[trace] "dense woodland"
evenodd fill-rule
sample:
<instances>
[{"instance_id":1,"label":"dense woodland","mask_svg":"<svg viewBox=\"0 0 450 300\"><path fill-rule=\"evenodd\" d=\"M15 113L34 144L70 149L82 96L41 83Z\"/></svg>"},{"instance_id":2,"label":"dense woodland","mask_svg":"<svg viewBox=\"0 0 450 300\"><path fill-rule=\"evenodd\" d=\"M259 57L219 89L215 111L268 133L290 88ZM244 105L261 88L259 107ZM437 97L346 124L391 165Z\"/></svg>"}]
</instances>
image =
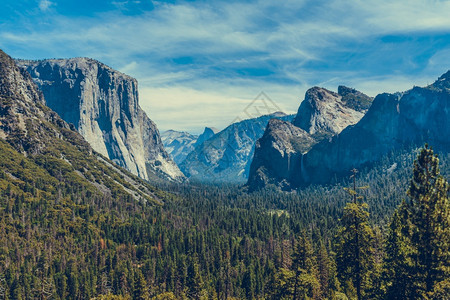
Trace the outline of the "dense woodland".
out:
<instances>
[{"instance_id":1,"label":"dense woodland","mask_svg":"<svg viewBox=\"0 0 450 300\"><path fill-rule=\"evenodd\" d=\"M50 166L51 161L21 156L1 140L0 199L0 299L350 299L447 299L450 294L450 206L448 198L449 154L440 154L439 158L428 148L392 153L374 168L363 170L344 180L338 180L330 186L311 186L299 191L281 192L274 187L251 193L238 186L206 186L198 184L158 184L159 196L163 203L135 199L120 193L106 194L96 193L62 175L61 165Z\"/></svg>"}]
</instances>

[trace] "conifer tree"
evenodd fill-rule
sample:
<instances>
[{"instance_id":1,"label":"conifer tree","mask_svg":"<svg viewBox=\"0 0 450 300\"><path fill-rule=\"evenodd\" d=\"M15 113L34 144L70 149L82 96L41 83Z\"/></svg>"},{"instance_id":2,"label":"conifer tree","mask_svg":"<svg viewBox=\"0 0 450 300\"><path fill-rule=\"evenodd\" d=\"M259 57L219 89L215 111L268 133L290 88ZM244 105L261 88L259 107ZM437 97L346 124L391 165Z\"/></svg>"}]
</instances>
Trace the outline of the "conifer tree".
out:
<instances>
[{"instance_id":1,"label":"conifer tree","mask_svg":"<svg viewBox=\"0 0 450 300\"><path fill-rule=\"evenodd\" d=\"M311 241L304 231L298 238L297 245L293 257L293 269L295 274L294 285L293 299L307 299L314 298L314 299L319 298L320 284L317 278L318 274L316 260L314 256L314 252Z\"/></svg>"},{"instance_id":2,"label":"conifer tree","mask_svg":"<svg viewBox=\"0 0 450 300\"><path fill-rule=\"evenodd\" d=\"M449 187L447 182L440 174L438 157L434 154L432 149L425 145L414 163L413 174L409 189L407 193L410 199L408 205L411 227L411 244L413 248L412 258L415 266L414 274L415 280L418 284L420 292L424 295L431 292L437 283L446 279L450 276L450 205L448 197Z\"/></svg>"},{"instance_id":3,"label":"conifer tree","mask_svg":"<svg viewBox=\"0 0 450 300\"><path fill-rule=\"evenodd\" d=\"M197 256L195 255L192 259L190 266L189 264L188 273L188 289L189 287L188 293L190 298L193 299L201 299L204 292L203 289L203 281L200 272L199 268L199 264Z\"/></svg>"},{"instance_id":4,"label":"conifer tree","mask_svg":"<svg viewBox=\"0 0 450 300\"><path fill-rule=\"evenodd\" d=\"M248 299L253 299L254 297L254 293L256 282L255 274L254 272L254 268L252 264L250 264L247 268L246 272L244 274L242 281L242 286L245 291L246 297Z\"/></svg>"},{"instance_id":5,"label":"conifer tree","mask_svg":"<svg viewBox=\"0 0 450 300\"><path fill-rule=\"evenodd\" d=\"M337 278L335 261L332 253L328 253L327 247L325 245L322 240L320 241L317 255L317 259L318 279L320 283L321 291L321 298L333 299L333 296L340 288L339 282Z\"/></svg>"},{"instance_id":6,"label":"conifer tree","mask_svg":"<svg viewBox=\"0 0 450 300\"><path fill-rule=\"evenodd\" d=\"M356 296L358 300L365 299L367 290L370 286L370 274L373 267L373 240L374 236L373 231L369 223L368 205L365 203L359 203L356 188L356 183L355 176L357 171L353 169L353 189L348 190L353 199L353 203L349 203L345 206L343 216L341 220L341 226L338 230L337 239L337 267L339 276L341 281L344 285L344 289L351 290L353 286L356 290Z\"/></svg>"},{"instance_id":7,"label":"conifer tree","mask_svg":"<svg viewBox=\"0 0 450 300\"><path fill-rule=\"evenodd\" d=\"M140 300L144 300L149 299L149 288L147 283L141 270L137 269L135 272L134 276L134 280L133 299Z\"/></svg>"},{"instance_id":8,"label":"conifer tree","mask_svg":"<svg viewBox=\"0 0 450 300\"><path fill-rule=\"evenodd\" d=\"M408 299L413 298L414 284L410 276L413 266L411 257L412 251L409 235L408 212L404 201L394 213L389 227L389 231L385 246L386 256L385 263L385 276L387 280L387 288L386 295L388 299Z\"/></svg>"}]
</instances>

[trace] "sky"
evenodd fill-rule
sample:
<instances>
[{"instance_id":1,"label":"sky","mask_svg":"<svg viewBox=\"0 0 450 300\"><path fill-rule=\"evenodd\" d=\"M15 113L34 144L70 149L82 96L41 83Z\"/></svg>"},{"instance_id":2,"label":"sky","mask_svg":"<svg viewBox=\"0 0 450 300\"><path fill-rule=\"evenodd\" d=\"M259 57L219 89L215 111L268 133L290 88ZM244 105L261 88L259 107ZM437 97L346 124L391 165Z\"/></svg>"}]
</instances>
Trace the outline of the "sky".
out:
<instances>
[{"instance_id":1,"label":"sky","mask_svg":"<svg viewBox=\"0 0 450 300\"><path fill-rule=\"evenodd\" d=\"M88 57L96 59L111 67L138 79L141 106L162 131L170 129L200 133L205 125L222 129L237 119L244 118L243 113L263 94L274 106L287 113L296 113L307 89L313 86L320 86L336 91L339 85L351 86L373 97L382 92L395 92L429 84L450 69L450 1L428 0L328 0L294 0L216 1L86 0L2 0L0 6L0 48L14 58L34 59L53 58Z\"/></svg>"}]
</instances>

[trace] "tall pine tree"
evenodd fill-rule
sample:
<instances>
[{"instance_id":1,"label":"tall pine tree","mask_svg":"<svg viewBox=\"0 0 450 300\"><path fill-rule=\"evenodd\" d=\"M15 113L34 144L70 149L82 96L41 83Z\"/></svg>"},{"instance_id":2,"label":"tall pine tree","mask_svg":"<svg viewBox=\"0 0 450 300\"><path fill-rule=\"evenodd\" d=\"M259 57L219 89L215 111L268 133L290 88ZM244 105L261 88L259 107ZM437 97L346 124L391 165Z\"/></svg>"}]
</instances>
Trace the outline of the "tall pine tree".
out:
<instances>
[{"instance_id":1,"label":"tall pine tree","mask_svg":"<svg viewBox=\"0 0 450 300\"><path fill-rule=\"evenodd\" d=\"M410 299L414 298L415 290L414 283L410 275L413 269L413 263L411 257L413 251L411 245L409 237L410 235L410 227L408 223L409 219L407 207L404 201L394 213L389 228L388 236L385 245L386 258L384 262L385 276L387 281L386 286L387 290L386 295L388 299Z\"/></svg>"},{"instance_id":2,"label":"tall pine tree","mask_svg":"<svg viewBox=\"0 0 450 300\"><path fill-rule=\"evenodd\" d=\"M374 234L369 222L368 204L364 203L359 203L356 189L356 181L355 177L357 170L353 170L353 189L348 190L353 199L353 203L349 203L345 206L343 216L341 220L341 226L338 230L337 239L337 254L336 258L339 277L344 286L346 293L350 294L352 289L356 289L356 298L360 300L367 297L367 293L371 285L371 281L370 274L374 264L373 249L373 244Z\"/></svg>"},{"instance_id":3,"label":"tall pine tree","mask_svg":"<svg viewBox=\"0 0 450 300\"><path fill-rule=\"evenodd\" d=\"M298 239L297 245L293 257L293 270L295 274L293 299L318 299L320 292L320 283L317 278L318 276L317 265L311 241L304 231L302 232Z\"/></svg>"},{"instance_id":4,"label":"tall pine tree","mask_svg":"<svg viewBox=\"0 0 450 300\"><path fill-rule=\"evenodd\" d=\"M432 149L425 145L414 162L413 175L408 192L409 201L402 204L399 210L392 220L390 235L388 241L388 268L394 273L391 282L391 289L396 290L413 291L415 297L429 297L437 285L450 278L450 205L448 197L449 186L446 180L440 175L439 166L439 161ZM411 289L408 287L407 278L410 278Z\"/></svg>"}]
</instances>

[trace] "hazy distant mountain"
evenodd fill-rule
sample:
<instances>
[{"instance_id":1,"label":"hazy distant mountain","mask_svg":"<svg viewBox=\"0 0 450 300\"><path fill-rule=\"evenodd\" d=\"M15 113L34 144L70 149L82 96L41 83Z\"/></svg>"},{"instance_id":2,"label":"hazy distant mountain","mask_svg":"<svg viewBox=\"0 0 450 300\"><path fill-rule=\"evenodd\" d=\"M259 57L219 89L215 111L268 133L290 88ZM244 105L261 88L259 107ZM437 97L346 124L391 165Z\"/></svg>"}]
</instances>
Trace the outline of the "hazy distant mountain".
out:
<instances>
[{"instance_id":1,"label":"hazy distant mountain","mask_svg":"<svg viewBox=\"0 0 450 300\"><path fill-rule=\"evenodd\" d=\"M165 148L165 149L175 162L175 163L180 164L186 157L194 148L194 145L198 139L198 135L194 135L187 132L183 132L172 130L168 130L161 133L161 139Z\"/></svg>"},{"instance_id":2,"label":"hazy distant mountain","mask_svg":"<svg viewBox=\"0 0 450 300\"><path fill-rule=\"evenodd\" d=\"M172 130L165 131L161 135L161 139L163 143L166 150L173 159L178 165L183 162L187 155L195 149L199 145L213 136L218 130L214 128L209 127L205 127L204 132L200 135L194 135L187 132L183 132Z\"/></svg>"},{"instance_id":3,"label":"hazy distant mountain","mask_svg":"<svg viewBox=\"0 0 450 300\"><path fill-rule=\"evenodd\" d=\"M292 120L293 116L279 112L272 114L246 120L232 124L195 148L180 165L180 168L186 176L192 179L204 182L226 182L243 183L247 180L251 159L253 156L255 141L262 136L269 120L273 118L284 120Z\"/></svg>"},{"instance_id":4,"label":"hazy distant mountain","mask_svg":"<svg viewBox=\"0 0 450 300\"><path fill-rule=\"evenodd\" d=\"M439 151L446 153L450 150L450 71L443 75L433 84L423 88L415 87L407 92L394 94L381 94L376 97L367 112L358 123L347 127L340 132L314 143L307 142L310 146L295 149L286 157L287 151L274 151L281 148L280 144L285 145L288 139L282 138L280 134L267 132L262 139L258 141L248 184L253 189L272 183L282 187L294 188L313 183L330 183L332 179L347 175L350 169L370 166L389 153L409 147L416 147L428 142ZM319 120L319 118L305 118L300 109L294 123L305 128L302 124L308 124L306 120ZM363 109L368 106L364 102L356 101L356 107ZM323 122L310 122L309 124L324 124ZM282 160L284 162L283 169L279 167ZM329 128L334 126L322 126L318 128ZM315 110L311 110L310 116L315 114ZM276 141L271 144L270 139ZM351 98L357 100L357 96ZM269 127L268 130L275 131ZM299 136L299 133L293 134Z\"/></svg>"},{"instance_id":5,"label":"hazy distant mountain","mask_svg":"<svg viewBox=\"0 0 450 300\"><path fill-rule=\"evenodd\" d=\"M145 179L155 176L174 179L184 178L177 166L165 151L155 124L151 121L140 107L138 101L138 84L136 79L119 72L95 60L86 58L74 58L72 59L57 59L34 61L20 60L16 62L28 71L43 92L46 100L46 104L55 111L66 121L73 124L78 131L90 144L96 151L106 156L119 165L126 168L131 172Z\"/></svg>"}]
</instances>

